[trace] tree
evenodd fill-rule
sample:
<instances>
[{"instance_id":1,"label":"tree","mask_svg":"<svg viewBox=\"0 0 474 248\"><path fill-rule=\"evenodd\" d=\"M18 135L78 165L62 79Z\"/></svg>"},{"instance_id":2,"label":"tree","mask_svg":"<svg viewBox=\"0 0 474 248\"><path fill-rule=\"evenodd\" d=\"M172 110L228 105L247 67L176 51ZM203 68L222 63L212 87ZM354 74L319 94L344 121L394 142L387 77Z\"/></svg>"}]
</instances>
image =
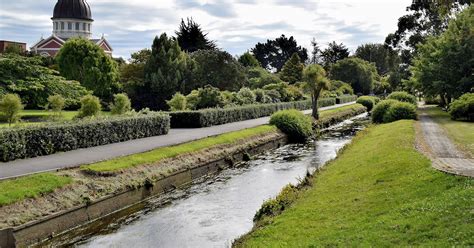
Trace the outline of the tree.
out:
<instances>
[{"instance_id":1,"label":"tree","mask_svg":"<svg viewBox=\"0 0 474 248\"><path fill-rule=\"evenodd\" d=\"M282 69L280 73L280 77L282 80L287 82L291 84L301 81L303 72L304 66L301 62L300 58L297 53L294 53L290 59L286 62Z\"/></svg>"},{"instance_id":2,"label":"tree","mask_svg":"<svg viewBox=\"0 0 474 248\"><path fill-rule=\"evenodd\" d=\"M413 75L411 79L420 90L427 96L434 96L439 95L445 105L450 103L452 98L456 98L465 93L472 91L474 87L474 34L473 30L474 24L474 7L471 6L459 14L457 18L451 21L446 31L438 37L432 37L427 40L425 44L419 46L417 55L414 60L414 64L411 70Z\"/></svg>"},{"instance_id":3,"label":"tree","mask_svg":"<svg viewBox=\"0 0 474 248\"><path fill-rule=\"evenodd\" d=\"M382 44L375 44L370 43L361 45L356 49L355 56L362 59L375 64L377 70L380 75L387 75L392 71L396 70L400 62L400 59L397 53L391 48Z\"/></svg>"},{"instance_id":4,"label":"tree","mask_svg":"<svg viewBox=\"0 0 474 248\"><path fill-rule=\"evenodd\" d=\"M167 109L166 100L170 99L175 93L184 89L186 81L185 78L189 58L185 52L181 51L177 41L167 36L165 32L159 37L155 37L152 47L151 55L144 68L145 80L143 86L139 87L136 91L137 98L136 105L142 108L147 107L156 110L163 110Z\"/></svg>"},{"instance_id":5,"label":"tree","mask_svg":"<svg viewBox=\"0 0 474 248\"><path fill-rule=\"evenodd\" d=\"M285 63L294 53L298 53L299 56L302 61L306 61L308 58L307 49L297 45L296 41L292 36L288 39L284 34L282 36L273 40L269 40L265 43L258 43L251 51L260 63L265 69L272 70L280 71Z\"/></svg>"},{"instance_id":6,"label":"tree","mask_svg":"<svg viewBox=\"0 0 474 248\"><path fill-rule=\"evenodd\" d=\"M200 25L195 22L192 18L188 18L186 23L182 18L179 30L175 32L176 34L176 39L179 45L183 51L190 53L200 50L217 50L217 46L214 41L208 39L207 36L209 34L203 32Z\"/></svg>"},{"instance_id":7,"label":"tree","mask_svg":"<svg viewBox=\"0 0 474 248\"><path fill-rule=\"evenodd\" d=\"M190 85L187 85L186 89L181 92L189 92L192 90L208 85L219 88L221 90L227 90L236 91L243 87L247 80L244 67L231 55L225 51L211 50L200 50L191 54L191 58L196 62L196 68L192 76L192 81Z\"/></svg>"},{"instance_id":8,"label":"tree","mask_svg":"<svg viewBox=\"0 0 474 248\"><path fill-rule=\"evenodd\" d=\"M316 64L307 66L304 70L303 75L303 80L306 82L305 87L311 92L312 106L312 115L315 120L319 120L318 101L322 90L329 89L330 85L330 81L326 77L326 73L323 67Z\"/></svg>"},{"instance_id":9,"label":"tree","mask_svg":"<svg viewBox=\"0 0 474 248\"><path fill-rule=\"evenodd\" d=\"M21 100L19 96L15 94L5 94L0 101L0 112L2 112L9 124L9 126L14 123L19 119L19 114L22 109L23 111L23 104L22 106Z\"/></svg>"},{"instance_id":10,"label":"tree","mask_svg":"<svg viewBox=\"0 0 474 248\"><path fill-rule=\"evenodd\" d=\"M16 44L10 44L12 45L8 45L5 49L4 53L9 54L7 53L20 55L24 54L24 53L20 45Z\"/></svg>"},{"instance_id":11,"label":"tree","mask_svg":"<svg viewBox=\"0 0 474 248\"><path fill-rule=\"evenodd\" d=\"M118 94L114 95L114 101L110 107L112 115L122 115L130 111L131 111L131 102L129 98L126 94L120 93L122 94Z\"/></svg>"},{"instance_id":12,"label":"tree","mask_svg":"<svg viewBox=\"0 0 474 248\"><path fill-rule=\"evenodd\" d=\"M349 50L343 43L339 44L337 44L334 40L333 42L328 44L328 46L325 50L321 52L321 59L323 64L326 69L330 69L330 66L334 64L340 60L347 58L349 55Z\"/></svg>"},{"instance_id":13,"label":"tree","mask_svg":"<svg viewBox=\"0 0 474 248\"><path fill-rule=\"evenodd\" d=\"M239 57L238 61L242 66L247 67L259 67L261 66L259 62L250 52L247 52L245 53Z\"/></svg>"},{"instance_id":14,"label":"tree","mask_svg":"<svg viewBox=\"0 0 474 248\"><path fill-rule=\"evenodd\" d=\"M372 64L366 61L359 58L351 57L353 58L347 58L339 61L331 67L331 78L334 80L339 80L345 82L350 83L355 93L368 94L372 93L374 86L375 82L379 77L377 73L376 67Z\"/></svg>"},{"instance_id":15,"label":"tree","mask_svg":"<svg viewBox=\"0 0 474 248\"><path fill-rule=\"evenodd\" d=\"M319 46L315 38L313 38L311 42L312 51L311 53L311 57L309 61L310 64L320 64L322 63L321 59L321 55L322 51Z\"/></svg>"},{"instance_id":16,"label":"tree","mask_svg":"<svg viewBox=\"0 0 474 248\"><path fill-rule=\"evenodd\" d=\"M277 84L283 81L276 75L261 67L254 67L252 68L248 68L246 72L248 80L248 85L253 89L262 88L267 85L272 84Z\"/></svg>"},{"instance_id":17,"label":"tree","mask_svg":"<svg viewBox=\"0 0 474 248\"><path fill-rule=\"evenodd\" d=\"M74 109L79 107L80 98L90 93L87 89L82 86L76 81L69 81L59 75L57 71L47 68L42 58L38 56L30 57L26 57L13 54L0 55L0 93L6 94L9 93L18 94L27 108L35 108L33 109L44 108L48 103L48 97L52 95L60 95L65 98L66 106Z\"/></svg>"},{"instance_id":18,"label":"tree","mask_svg":"<svg viewBox=\"0 0 474 248\"><path fill-rule=\"evenodd\" d=\"M65 43L57 55L57 60L60 72L66 79L79 81L86 88L93 91L94 94L105 99L109 99L119 86L118 84L119 74L116 62L109 56L105 54L102 48L88 40L81 38L72 38Z\"/></svg>"},{"instance_id":19,"label":"tree","mask_svg":"<svg viewBox=\"0 0 474 248\"><path fill-rule=\"evenodd\" d=\"M53 95L48 97L48 109L50 109L57 115L55 116L60 116L62 111L65 107L65 99L60 95Z\"/></svg>"}]
</instances>

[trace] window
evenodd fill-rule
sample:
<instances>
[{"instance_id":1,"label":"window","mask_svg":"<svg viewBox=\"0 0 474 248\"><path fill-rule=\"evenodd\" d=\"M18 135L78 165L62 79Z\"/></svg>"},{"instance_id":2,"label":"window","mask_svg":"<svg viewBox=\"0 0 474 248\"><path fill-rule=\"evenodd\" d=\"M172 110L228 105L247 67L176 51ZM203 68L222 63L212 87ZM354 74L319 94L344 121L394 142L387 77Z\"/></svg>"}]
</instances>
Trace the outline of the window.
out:
<instances>
[{"instance_id":1,"label":"window","mask_svg":"<svg viewBox=\"0 0 474 248\"><path fill-rule=\"evenodd\" d=\"M88 24L88 31L90 31L91 25L92 24Z\"/></svg>"},{"instance_id":2,"label":"window","mask_svg":"<svg viewBox=\"0 0 474 248\"><path fill-rule=\"evenodd\" d=\"M61 30L64 30L65 28L64 22L61 22Z\"/></svg>"},{"instance_id":3,"label":"window","mask_svg":"<svg viewBox=\"0 0 474 248\"><path fill-rule=\"evenodd\" d=\"M86 31L86 23L83 23L83 30Z\"/></svg>"},{"instance_id":4,"label":"window","mask_svg":"<svg viewBox=\"0 0 474 248\"><path fill-rule=\"evenodd\" d=\"M58 23L56 22L54 22L54 29L57 30L58 28Z\"/></svg>"},{"instance_id":5,"label":"window","mask_svg":"<svg viewBox=\"0 0 474 248\"><path fill-rule=\"evenodd\" d=\"M79 30L80 29L80 25L79 24L81 23L75 23L75 30Z\"/></svg>"},{"instance_id":6,"label":"window","mask_svg":"<svg viewBox=\"0 0 474 248\"><path fill-rule=\"evenodd\" d=\"M68 30L72 30L72 23L70 22L68 22Z\"/></svg>"}]
</instances>

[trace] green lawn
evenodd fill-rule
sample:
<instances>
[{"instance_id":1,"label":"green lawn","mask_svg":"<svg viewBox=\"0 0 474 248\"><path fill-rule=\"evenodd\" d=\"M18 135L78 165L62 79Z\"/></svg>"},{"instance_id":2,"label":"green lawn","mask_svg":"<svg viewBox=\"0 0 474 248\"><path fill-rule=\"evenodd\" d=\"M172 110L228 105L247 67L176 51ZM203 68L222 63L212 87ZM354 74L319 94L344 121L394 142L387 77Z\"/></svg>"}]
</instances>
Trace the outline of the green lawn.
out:
<instances>
[{"instance_id":1,"label":"green lawn","mask_svg":"<svg viewBox=\"0 0 474 248\"><path fill-rule=\"evenodd\" d=\"M313 179L313 186L302 192L296 202L280 215L263 221L260 227L241 239L235 246L240 247L354 247L433 246L437 247L474 246L474 179L450 175L437 171L432 168L429 160L414 149L415 134L413 121L400 121L394 123L375 126L361 132L347 148L317 176Z\"/></svg>"},{"instance_id":2,"label":"green lawn","mask_svg":"<svg viewBox=\"0 0 474 248\"><path fill-rule=\"evenodd\" d=\"M450 115L444 111L440 108L435 106L428 106L425 110L421 110L428 114L438 123L442 126L450 138L457 144L460 149L470 153L472 157L474 155L474 123L470 122L462 121L457 121L451 120Z\"/></svg>"},{"instance_id":3,"label":"green lawn","mask_svg":"<svg viewBox=\"0 0 474 248\"><path fill-rule=\"evenodd\" d=\"M341 107L336 108L323 111L320 112L320 118L323 119L335 114L338 112L345 111L345 110L354 109L363 105L359 104L355 103L357 104L353 104Z\"/></svg>"},{"instance_id":4,"label":"green lawn","mask_svg":"<svg viewBox=\"0 0 474 248\"><path fill-rule=\"evenodd\" d=\"M22 177L18 179L0 181L0 206L6 205L28 198L36 197L41 195L47 193L54 191L54 190L72 182L72 179L68 177L59 176L49 173L44 173L42 174L37 174L35 175Z\"/></svg>"}]
</instances>

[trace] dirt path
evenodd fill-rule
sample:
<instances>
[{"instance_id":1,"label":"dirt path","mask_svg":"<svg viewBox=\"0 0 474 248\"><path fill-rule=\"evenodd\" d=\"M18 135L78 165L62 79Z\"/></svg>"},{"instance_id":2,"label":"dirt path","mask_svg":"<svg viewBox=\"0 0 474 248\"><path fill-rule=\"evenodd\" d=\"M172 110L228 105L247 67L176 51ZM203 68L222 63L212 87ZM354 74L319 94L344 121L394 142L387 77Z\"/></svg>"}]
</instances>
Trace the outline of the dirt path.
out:
<instances>
[{"instance_id":1,"label":"dirt path","mask_svg":"<svg viewBox=\"0 0 474 248\"><path fill-rule=\"evenodd\" d=\"M419 141L419 147L432 161L433 167L439 170L453 174L474 177L474 159L470 159L469 156L460 151L456 146L447 136L445 132L428 114L422 112L419 116L419 128L422 129L418 131ZM423 105L419 107L423 110Z\"/></svg>"}]
</instances>

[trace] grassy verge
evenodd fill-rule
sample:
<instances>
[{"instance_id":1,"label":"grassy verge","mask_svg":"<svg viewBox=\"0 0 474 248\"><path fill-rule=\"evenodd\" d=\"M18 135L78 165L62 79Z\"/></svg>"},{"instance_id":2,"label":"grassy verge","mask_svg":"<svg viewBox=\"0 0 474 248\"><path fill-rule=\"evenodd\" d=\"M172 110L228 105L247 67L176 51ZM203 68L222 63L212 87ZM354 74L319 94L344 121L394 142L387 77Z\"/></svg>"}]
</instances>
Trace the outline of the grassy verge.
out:
<instances>
[{"instance_id":1,"label":"grassy verge","mask_svg":"<svg viewBox=\"0 0 474 248\"><path fill-rule=\"evenodd\" d=\"M320 116L321 119L327 118L333 116L333 115L343 111L350 110L351 110L361 107L359 106L363 106L360 104L350 104L352 105L348 105L332 109L321 111Z\"/></svg>"},{"instance_id":2,"label":"grassy verge","mask_svg":"<svg viewBox=\"0 0 474 248\"><path fill-rule=\"evenodd\" d=\"M456 144L460 149L470 153L474 157L474 123L462 121L455 121L451 119L449 114L438 107L434 106L429 106L421 111L426 113L438 123L442 126L448 135Z\"/></svg>"},{"instance_id":3,"label":"grassy verge","mask_svg":"<svg viewBox=\"0 0 474 248\"><path fill-rule=\"evenodd\" d=\"M41 195L47 193L54 191L54 190L72 182L72 179L68 177L59 176L49 173L46 173L23 177L18 179L0 181L0 207L6 205L22 200L26 198L33 198Z\"/></svg>"},{"instance_id":4,"label":"grassy verge","mask_svg":"<svg viewBox=\"0 0 474 248\"><path fill-rule=\"evenodd\" d=\"M115 159L84 166L80 167L83 169L98 172L109 172L116 171L136 166L141 165L159 162L161 160L175 157L182 154L194 152L214 146L234 143L240 140L254 136L276 130L277 127L265 125L257 127L228 133L212 137L202 139L174 146L159 148L149 152L131 155Z\"/></svg>"},{"instance_id":5,"label":"grassy verge","mask_svg":"<svg viewBox=\"0 0 474 248\"><path fill-rule=\"evenodd\" d=\"M431 168L430 161L415 150L414 146L415 134L413 121L400 121L394 123L371 127L358 135L348 147L316 177L311 179L313 186L299 194L298 199L286 210L280 216L264 218L253 231L236 242L235 247L299 247L370 246L381 247L419 245L444 247L451 246L474 246L474 214L472 206L474 199L474 179L448 175Z\"/></svg>"}]
</instances>

